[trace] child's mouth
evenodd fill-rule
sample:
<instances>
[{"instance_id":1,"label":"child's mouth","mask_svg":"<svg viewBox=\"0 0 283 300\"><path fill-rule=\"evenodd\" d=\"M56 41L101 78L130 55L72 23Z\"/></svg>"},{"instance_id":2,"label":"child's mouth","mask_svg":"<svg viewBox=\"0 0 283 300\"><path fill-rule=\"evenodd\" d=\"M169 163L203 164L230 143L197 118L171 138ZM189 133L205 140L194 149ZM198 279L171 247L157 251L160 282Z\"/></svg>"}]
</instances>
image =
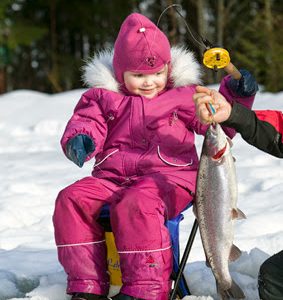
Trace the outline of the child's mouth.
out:
<instances>
[{"instance_id":1,"label":"child's mouth","mask_svg":"<svg viewBox=\"0 0 283 300\"><path fill-rule=\"evenodd\" d=\"M146 94L150 94L155 91L154 90L154 89L141 89L142 92Z\"/></svg>"}]
</instances>

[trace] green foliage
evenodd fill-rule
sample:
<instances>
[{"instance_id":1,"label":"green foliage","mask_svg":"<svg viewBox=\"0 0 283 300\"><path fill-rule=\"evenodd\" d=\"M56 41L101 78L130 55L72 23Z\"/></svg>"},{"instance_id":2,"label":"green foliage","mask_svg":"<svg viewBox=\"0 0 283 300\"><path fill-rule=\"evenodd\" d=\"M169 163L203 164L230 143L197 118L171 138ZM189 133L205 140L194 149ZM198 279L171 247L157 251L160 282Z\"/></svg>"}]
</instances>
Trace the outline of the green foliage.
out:
<instances>
[{"instance_id":1,"label":"green foliage","mask_svg":"<svg viewBox=\"0 0 283 300\"><path fill-rule=\"evenodd\" d=\"M283 89L283 57L282 34L280 33L282 26L282 16L274 14L272 17L271 29L267 27L267 21L264 13L261 9L246 25L245 31L242 35L234 52L237 65L252 71L260 84L264 86L266 90L274 92L279 91Z\"/></svg>"},{"instance_id":2,"label":"green foliage","mask_svg":"<svg viewBox=\"0 0 283 300\"><path fill-rule=\"evenodd\" d=\"M8 7L9 6L11 5L13 1L11 0L1 0L0 5L0 21L2 22L4 20L6 13L6 11Z\"/></svg>"},{"instance_id":3,"label":"green foliage","mask_svg":"<svg viewBox=\"0 0 283 300\"><path fill-rule=\"evenodd\" d=\"M7 44L9 48L13 49L17 47L19 45L24 45L31 46L31 44L45 36L47 35L48 29L47 27L43 27L35 26L31 24L24 24L16 23L11 26L10 31L9 39L7 40Z\"/></svg>"},{"instance_id":4,"label":"green foliage","mask_svg":"<svg viewBox=\"0 0 283 300\"><path fill-rule=\"evenodd\" d=\"M224 10L223 15L218 15L218 1L210 0L203 0L203 9L202 16L198 15L198 2L194 0L108 0L104 1L96 0L0 0L0 67L7 66L8 85L10 89L25 88L34 89L46 92L53 92L82 87L80 68L84 60L90 56L96 51L113 46L116 37L122 22L127 15L134 11L141 12L156 22L163 10L169 5L173 3L181 4L187 21L192 29L198 32L198 17L203 17L203 35L213 43L217 43L219 33L217 27L218 21L221 16L223 23L223 46L229 51L233 63L239 68L249 69L256 77L259 83L264 85L265 89L271 91L278 91L283 89L283 37L281 33L283 26L283 0L224 0ZM162 17L159 27L165 32L172 43L182 43L196 53L200 62L203 49L192 40L184 29L184 24L176 14L168 12ZM220 76L211 75L213 71L207 70L208 76L205 83L214 83ZM271 23L267 16L265 8L268 2L271 6ZM269 30L267 24L272 24Z\"/></svg>"}]
</instances>

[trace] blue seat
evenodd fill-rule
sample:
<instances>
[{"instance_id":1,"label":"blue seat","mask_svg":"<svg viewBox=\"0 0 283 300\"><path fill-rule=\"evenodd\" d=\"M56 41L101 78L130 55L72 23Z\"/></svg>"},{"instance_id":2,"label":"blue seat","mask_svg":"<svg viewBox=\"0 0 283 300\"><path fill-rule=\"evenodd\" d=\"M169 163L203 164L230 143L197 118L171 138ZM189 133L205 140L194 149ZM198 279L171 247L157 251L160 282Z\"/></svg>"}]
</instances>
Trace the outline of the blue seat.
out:
<instances>
[{"instance_id":1,"label":"blue seat","mask_svg":"<svg viewBox=\"0 0 283 300\"><path fill-rule=\"evenodd\" d=\"M175 280L179 270L180 258L180 254L179 233L179 226L180 222L184 219L184 217L182 213L173 219L167 220L165 224L169 231L172 245L173 257L173 272L172 276L173 280ZM182 298L188 295L191 295L190 291L185 279L183 273L178 284L177 291L177 295L181 298Z\"/></svg>"},{"instance_id":2,"label":"blue seat","mask_svg":"<svg viewBox=\"0 0 283 300\"><path fill-rule=\"evenodd\" d=\"M175 280L178 273L180 261L180 257L179 234L179 224L184 218L182 213L173 219L167 220L165 224L169 231L172 245L173 257L173 266L172 279ZM100 224L101 224L106 232L112 232L110 221L109 205L104 205L102 208L99 219ZM191 294L185 279L183 273L179 281L177 289L176 288L177 295L181 298ZM192 205L190 204L186 209L187 209Z\"/></svg>"}]
</instances>

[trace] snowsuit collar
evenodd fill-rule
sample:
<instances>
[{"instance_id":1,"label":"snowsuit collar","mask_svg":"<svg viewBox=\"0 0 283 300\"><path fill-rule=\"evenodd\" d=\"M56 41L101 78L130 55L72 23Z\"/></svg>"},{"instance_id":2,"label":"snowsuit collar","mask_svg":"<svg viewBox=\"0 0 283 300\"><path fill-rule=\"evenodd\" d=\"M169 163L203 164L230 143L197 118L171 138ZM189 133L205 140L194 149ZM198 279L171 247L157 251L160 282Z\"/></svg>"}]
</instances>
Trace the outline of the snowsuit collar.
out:
<instances>
[{"instance_id":1,"label":"snowsuit collar","mask_svg":"<svg viewBox=\"0 0 283 300\"><path fill-rule=\"evenodd\" d=\"M103 88L111 91L118 92L124 91L116 79L114 74L112 62L113 60L113 50L106 50L98 53L92 58L89 59L83 67L82 80L87 87ZM201 84L202 69L200 65L196 60L193 53L182 47L171 47L171 64L170 81L173 87L178 87L196 84Z\"/></svg>"}]
</instances>

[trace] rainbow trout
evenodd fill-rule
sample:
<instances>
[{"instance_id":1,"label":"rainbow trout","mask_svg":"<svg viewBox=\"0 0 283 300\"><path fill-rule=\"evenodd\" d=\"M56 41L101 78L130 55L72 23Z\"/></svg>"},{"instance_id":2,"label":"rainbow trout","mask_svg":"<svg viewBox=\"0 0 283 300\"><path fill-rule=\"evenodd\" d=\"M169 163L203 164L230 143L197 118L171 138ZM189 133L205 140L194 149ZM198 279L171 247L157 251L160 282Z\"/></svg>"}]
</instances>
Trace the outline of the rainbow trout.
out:
<instances>
[{"instance_id":1,"label":"rainbow trout","mask_svg":"<svg viewBox=\"0 0 283 300\"><path fill-rule=\"evenodd\" d=\"M216 280L217 292L222 300L231 298L240 299L246 298L243 291L232 279L228 267L229 261L234 261L241 255L241 251L233 244L234 234L234 220L240 218L245 218L245 216L237 207L237 185L234 161L230 149L231 145L230 141L227 137L219 124L214 124L209 126L204 139L201 156L197 180L197 186L195 207L195 211L199 226L201 238L207 261L207 265L211 268Z\"/></svg>"}]
</instances>

